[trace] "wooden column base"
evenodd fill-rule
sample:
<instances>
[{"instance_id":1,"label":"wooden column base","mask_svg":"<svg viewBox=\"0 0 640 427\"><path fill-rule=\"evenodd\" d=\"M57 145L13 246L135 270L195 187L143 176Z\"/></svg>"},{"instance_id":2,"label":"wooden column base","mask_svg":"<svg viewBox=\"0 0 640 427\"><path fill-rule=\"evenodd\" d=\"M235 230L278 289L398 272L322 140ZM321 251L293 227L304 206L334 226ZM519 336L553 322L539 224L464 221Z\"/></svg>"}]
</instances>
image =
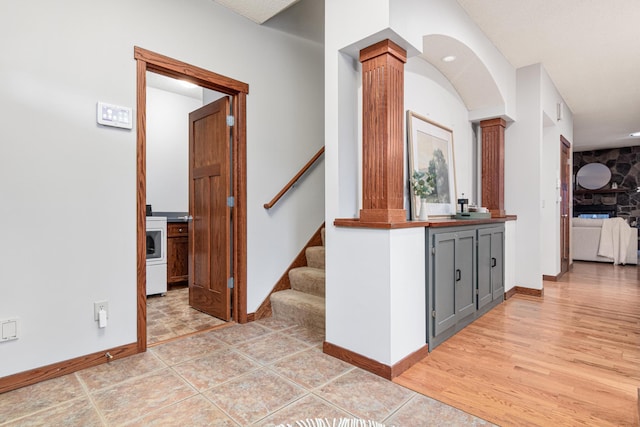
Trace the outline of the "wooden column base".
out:
<instances>
[{"instance_id":1,"label":"wooden column base","mask_svg":"<svg viewBox=\"0 0 640 427\"><path fill-rule=\"evenodd\" d=\"M507 216L505 210L497 209L489 209L492 218L502 218Z\"/></svg>"},{"instance_id":2,"label":"wooden column base","mask_svg":"<svg viewBox=\"0 0 640 427\"><path fill-rule=\"evenodd\" d=\"M389 223L406 222L406 209L360 209L360 220L364 222L378 222Z\"/></svg>"}]
</instances>

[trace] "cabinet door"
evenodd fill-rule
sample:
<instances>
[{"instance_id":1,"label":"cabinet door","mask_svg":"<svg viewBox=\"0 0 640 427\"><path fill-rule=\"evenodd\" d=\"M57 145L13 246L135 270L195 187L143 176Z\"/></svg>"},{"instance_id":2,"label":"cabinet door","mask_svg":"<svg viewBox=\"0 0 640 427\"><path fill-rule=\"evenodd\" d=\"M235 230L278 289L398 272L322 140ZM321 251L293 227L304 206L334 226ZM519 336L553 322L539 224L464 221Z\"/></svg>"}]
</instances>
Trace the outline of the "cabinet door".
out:
<instances>
[{"instance_id":1,"label":"cabinet door","mask_svg":"<svg viewBox=\"0 0 640 427\"><path fill-rule=\"evenodd\" d=\"M456 237L456 233L438 233L433 236L433 243L436 253L432 255L433 265L432 271L433 301L433 305L431 309L435 311L434 326L434 337L456 324L456 304L455 299L456 293L455 286L456 265L455 267Z\"/></svg>"},{"instance_id":2,"label":"cabinet door","mask_svg":"<svg viewBox=\"0 0 640 427\"><path fill-rule=\"evenodd\" d=\"M491 263L492 267L491 272L491 285L494 300L500 298L504 295L504 227L495 228L491 235Z\"/></svg>"},{"instance_id":3,"label":"cabinet door","mask_svg":"<svg viewBox=\"0 0 640 427\"><path fill-rule=\"evenodd\" d=\"M456 321L459 321L467 316L475 313L476 309L476 230L468 230L456 233L457 237L456 242L455 262L456 266L455 277L455 287Z\"/></svg>"},{"instance_id":4,"label":"cabinet door","mask_svg":"<svg viewBox=\"0 0 640 427\"><path fill-rule=\"evenodd\" d=\"M478 282L477 286L478 290L478 309L480 309L489 303L493 300L492 277L492 245L493 235L491 229L484 228L478 230L478 251L477 255L478 263Z\"/></svg>"}]
</instances>

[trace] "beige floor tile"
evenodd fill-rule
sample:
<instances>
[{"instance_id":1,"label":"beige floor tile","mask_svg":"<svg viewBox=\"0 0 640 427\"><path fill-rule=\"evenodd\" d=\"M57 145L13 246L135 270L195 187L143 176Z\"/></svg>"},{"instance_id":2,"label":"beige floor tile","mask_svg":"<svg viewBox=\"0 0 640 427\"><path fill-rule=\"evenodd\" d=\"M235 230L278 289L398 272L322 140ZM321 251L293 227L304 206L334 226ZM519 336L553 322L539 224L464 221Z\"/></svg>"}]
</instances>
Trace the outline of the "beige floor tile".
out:
<instances>
[{"instance_id":1,"label":"beige floor tile","mask_svg":"<svg viewBox=\"0 0 640 427\"><path fill-rule=\"evenodd\" d=\"M276 332L235 346L236 349L263 364L268 364L294 353L309 348L309 345L292 337Z\"/></svg>"},{"instance_id":2,"label":"beige floor tile","mask_svg":"<svg viewBox=\"0 0 640 427\"><path fill-rule=\"evenodd\" d=\"M248 425L263 418L304 395L305 391L264 368L250 373L207 391L204 395L222 409L241 425Z\"/></svg>"},{"instance_id":3,"label":"beige floor tile","mask_svg":"<svg viewBox=\"0 0 640 427\"><path fill-rule=\"evenodd\" d=\"M196 394L194 390L171 370L167 368L161 371L157 371L148 375L138 377L111 387L92 393L92 397L97 407L108 422L112 425L121 424L133 418L144 416L153 411L173 404Z\"/></svg>"},{"instance_id":4,"label":"beige floor tile","mask_svg":"<svg viewBox=\"0 0 640 427\"><path fill-rule=\"evenodd\" d=\"M264 419L253 424L254 427L272 427L282 424L286 425L288 424L295 425L295 421L320 418L327 418L331 420L343 418L352 418L353 416L342 410L331 405L314 395L310 394L292 403Z\"/></svg>"},{"instance_id":5,"label":"beige floor tile","mask_svg":"<svg viewBox=\"0 0 640 427\"><path fill-rule=\"evenodd\" d=\"M215 337L228 344L232 345L236 345L246 341L261 337L268 333L272 332L271 331L253 322L245 324L238 324L211 332Z\"/></svg>"},{"instance_id":6,"label":"beige floor tile","mask_svg":"<svg viewBox=\"0 0 640 427\"><path fill-rule=\"evenodd\" d=\"M254 322L255 323L275 331L278 331L296 326L290 322L279 319L272 317L260 319Z\"/></svg>"},{"instance_id":7,"label":"beige floor tile","mask_svg":"<svg viewBox=\"0 0 640 427\"><path fill-rule=\"evenodd\" d=\"M275 371L307 389L312 389L321 386L352 369L353 366L320 352L315 349L311 349L278 361L271 366Z\"/></svg>"},{"instance_id":8,"label":"beige floor tile","mask_svg":"<svg viewBox=\"0 0 640 427\"><path fill-rule=\"evenodd\" d=\"M209 401L200 395L187 399L149 414L146 416L125 424L128 427L146 427L150 426L161 427L174 427L178 426L191 427L236 427L239 425L233 421L218 408Z\"/></svg>"},{"instance_id":9,"label":"beige floor tile","mask_svg":"<svg viewBox=\"0 0 640 427\"><path fill-rule=\"evenodd\" d=\"M56 378L8 392L0 394L0 423L21 417L59 404L74 399L87 396L80 383L74 375L67 375L62 377Z\"/></svg>"},{"instance_id":10,"label":"beige floor tile","mask_svg":"<svg viewBox=\"0 0 640 427\"><path fill-rule=\"evenodd\" d=\"M222 320L196 310L189 306L188 299L188 287L181 287L183 288L172 289L167 292L165 296L156 295L148 297L147 302L147 343L152 344L196 332L210 329L227 323Z\"/></svg>"},{"instance_id":11,"label":"beige floor tile","mask_svg":"<svg viewBox=\"0 0 640 427\"><path fill-rule=\"evenodd\" d=\"M260 368L260 366L249 359L236 352L229 349L222 349L214 352L205 356L174 366L175 371L198 390L203 391L224 382L231 380L252 370Z\"/></svg>"},{"instance_id":12,"label":"beige floor tile","mask_svg":"<svg viewBox=\"0 0 640 427\"><path fill-rule=\"evenodd\" d=\"M384 422L387 425L393 425L397 427L430 426L493 426L493 424L435 400L422 395L416 394L412 399Z\"/></svg>"},{"instance_id":13,"label":"beige floor tile","mask_svg":"<svg viewBox=\"0 0 640 427\"><path fill-rule=\"evenodd\" d=\"M82 398L69 401L45 411L41 411L7 424L3 424L3 427L30 427L53 426L65 426L102 427L103 423L98 413L87 396Z\"/></svg>"},{"instance_id":14,"label":"beige floor tile","mask_svg":"<svg viewBox=\"0 0 640 427\"><path fill-rule=\"evenodd\" d=\"M158 356L163 361L170 366L214 352L228 347L226 344L218 340L212 332L204 332L181 339L152 347L149 351Z\"/></svg>"},{"instance_id":15,"label":"beige floor tile","mask_svg":"<svg viewBox=\"0 0 640 427\"><path fill-rule=\"evenodd\" d=\"M361 418L380 422L388 417L415 394L411 391L375 375L360 369L354 369L322 387L316 391L319 396L333 404Z\"/></svg>"},{"instance_id":16,"label":"beige floor tile","mask_svg":"<svg viewBox=\"0 0 640 427\"><path fill-rule=\"evenodd\" d=\"M166 365L151 353L147 352L116 360L111 362L93 367L75 373L85 384L90 392L114 385L130 378L146 374L155 371L166 368Z\"/></svg>"},{"instance_id":17,"label":"beige floor tile","mask_svg":"<svg viewBox=\"0 0 640 427\"><path fill-rule=\"evenodd\" d=\"M323 332L297 325L293 327L283 330L282 333L289 335L297 339L305 342L310 345L317 346L322 345L325 339L325 336Z\"/></svg>"}]
</instances>

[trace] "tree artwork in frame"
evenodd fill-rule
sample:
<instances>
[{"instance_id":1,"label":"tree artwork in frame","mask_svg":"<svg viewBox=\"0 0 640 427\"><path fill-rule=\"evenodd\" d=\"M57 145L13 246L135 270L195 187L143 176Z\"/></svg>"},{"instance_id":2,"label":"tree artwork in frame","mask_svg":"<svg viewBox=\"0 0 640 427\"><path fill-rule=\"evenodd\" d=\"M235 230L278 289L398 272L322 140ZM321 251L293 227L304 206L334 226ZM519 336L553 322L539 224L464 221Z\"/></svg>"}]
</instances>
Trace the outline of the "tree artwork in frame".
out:
<instances>
[{"instance_id":1,"label":"tree artwork in frame","mask_svg":"<svg viewBox=\"0 0 640 427\"><path fill-rule=\"evenodd\" d=\"M423 172L430 176L434 184L434 188L430 195L426 196L427 202L427 210L429 217L444 217L456 214L456 194L455 171L453 147L453 131L412 111L407 111L407 120L409 179L417 172ZM421 199L410 192L410 199L411 219L417 219Z\"/></svg>"}]
</instances>

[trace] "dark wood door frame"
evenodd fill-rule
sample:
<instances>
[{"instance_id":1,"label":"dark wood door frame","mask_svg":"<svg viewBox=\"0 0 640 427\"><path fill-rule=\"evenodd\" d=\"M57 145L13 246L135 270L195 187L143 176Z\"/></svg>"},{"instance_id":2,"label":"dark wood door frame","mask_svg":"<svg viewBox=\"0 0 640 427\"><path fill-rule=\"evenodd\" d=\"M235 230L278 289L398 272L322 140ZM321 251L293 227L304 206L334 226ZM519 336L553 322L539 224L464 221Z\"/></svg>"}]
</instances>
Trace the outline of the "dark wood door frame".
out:
<instances>
[{"instance_id":1,"label":"dark wood door frame","mask_svg":"<svg viewBox=\"0 0 640 427\"><path fill-rule=\"evenodd\" d=\"M570 263L570 242L571 230L570 219L571 221L570 212L571 207L570 203L571 173L570 158L571 160L571 144L562 134L560 137L560 156L561 160L560 171L561 183L560 183L562 199L560 209L561 232L560 241L560 272L559 277L568 271Z\"/></svg>"},{"instance_id":2,"label":"dark wood door frame","mask_svg":"<svg viewBox=\"0 0 640 427\"><path fill-rule=\"evenodd\" d=\"M247 321L246 293L246 262L247 258L246 225L246 97L250 88L247 84L177 60L144 49L136 46L133 53L137 63L137 210L137 352L147 351L146 290L146 254L145 250L146 236L145 222L146 212L146 72L149 71L170 77L188 81L205 88L230 95L232 99L232 114L236 118L232 133L232 148L233 154L232 167L233 195L235 199L233 218L233 267L234 287L232 295L233 303L233 320L242 324Z\"/></svg>"}]
</instances>

